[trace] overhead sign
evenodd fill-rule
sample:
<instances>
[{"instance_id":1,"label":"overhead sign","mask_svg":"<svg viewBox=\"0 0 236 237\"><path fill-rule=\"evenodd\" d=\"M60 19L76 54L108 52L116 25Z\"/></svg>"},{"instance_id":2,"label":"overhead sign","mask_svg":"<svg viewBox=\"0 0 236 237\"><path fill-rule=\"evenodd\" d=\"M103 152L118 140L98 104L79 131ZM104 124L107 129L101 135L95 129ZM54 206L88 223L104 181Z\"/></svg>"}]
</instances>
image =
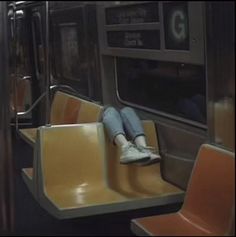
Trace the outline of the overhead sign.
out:
<instances>
[{"instance_id":1,"label":"overhead sign","mask_svg":"<svg viewBox=\"0 0 236 237\"><path fill-rule=\"evenodd\" d=\"M111 47L127 48L146 49L160 49L160 34L159 30L138 30L140 31L134 30L136 31L108 31L107 34L107 38L108 46Z\"/></svg>"},{"instance_id":2,"label":"overhead sign","mask_svg":"<svg viewBox=\"0 0 236 237\"><path fill-rule=\"evenodd\" d=\"M189 50L189 32L188 11L188 6L186 2L178 2L176 3L167 3L163 4L164 14L164 21L165 41L165 45L166 49L174 49L185 50Z\"/></svg>"},{"instance_id":3,"label":"overhead sign","mask_svg":"<svg viewBox=\"0 0 236 237\"><path fill-rule=\"evenodd\" d=\"M178 41L184 41L186 39L187 35L187 31L186 16L184 12L184 11L179 10L175 10L171 16L171 20L170 18L171 23L170 25L172 34L174 39Z\"/></svg>"},{"instance_id":4,"label":"overhead sign","mask_svg":"<svg viewBox=\"0 0 236 237\"><path fill-rule=\"evenodd\" d=\"M106 23L107 25L120 24L132 24L145 23L158 22L159 20L158 2L150 2L152 3L139 4L124 6L115 7L107 8L105 9L106 19Z\"/></svg>"}]
</instances>

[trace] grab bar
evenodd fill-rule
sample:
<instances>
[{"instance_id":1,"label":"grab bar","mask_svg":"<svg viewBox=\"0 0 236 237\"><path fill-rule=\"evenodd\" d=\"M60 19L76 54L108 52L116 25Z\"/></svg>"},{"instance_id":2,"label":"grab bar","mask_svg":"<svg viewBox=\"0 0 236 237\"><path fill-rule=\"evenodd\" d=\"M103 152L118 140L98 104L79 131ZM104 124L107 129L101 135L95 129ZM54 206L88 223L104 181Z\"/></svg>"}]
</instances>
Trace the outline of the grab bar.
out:
<instances>
[{"instance_id":1,"label":"grab bar","mask_svg":"<svg viewBox=\"0 0 236 237\"><path fill-rule=\"evenodd\" d=\"M43 92L43 93L31 106L27 111L22 112L18 112L17 115L17 116L21 116L26 115L31 112L42 99L45 95L46 97L46 92ZM51 86L50 87L50 91L55 89L60 88L68 89L76 93L78 93L75 89L69 86L65 85L53 85Z\"/></svg>"}]
</instances>

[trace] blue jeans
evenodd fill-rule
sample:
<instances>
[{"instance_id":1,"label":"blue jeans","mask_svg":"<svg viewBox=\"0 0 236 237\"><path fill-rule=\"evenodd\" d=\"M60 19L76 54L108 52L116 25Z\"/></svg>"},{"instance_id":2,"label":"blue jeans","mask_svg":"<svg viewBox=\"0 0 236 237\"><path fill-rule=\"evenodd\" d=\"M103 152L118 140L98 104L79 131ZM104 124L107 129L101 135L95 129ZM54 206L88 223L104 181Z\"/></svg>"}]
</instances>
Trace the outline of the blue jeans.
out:
<instances>
[{"instance_id":1,"label":"blue jeans","mask_svg":"<svg viewBox=\"0 0 236 237\"><path fill-rule=\"evenodd\" d=\"M109 107L104 111L103 116L103 122L106 129L111 140L114 141L114 139L117 135L122 134L126 137L126 132L130 139L134 140L136 137L141 135L144 136L144 131L141 122L139 118L133 109L129 107L124 107L124 108L120 110L120 114L114 107Z\"/></svg>"}]
</instances>

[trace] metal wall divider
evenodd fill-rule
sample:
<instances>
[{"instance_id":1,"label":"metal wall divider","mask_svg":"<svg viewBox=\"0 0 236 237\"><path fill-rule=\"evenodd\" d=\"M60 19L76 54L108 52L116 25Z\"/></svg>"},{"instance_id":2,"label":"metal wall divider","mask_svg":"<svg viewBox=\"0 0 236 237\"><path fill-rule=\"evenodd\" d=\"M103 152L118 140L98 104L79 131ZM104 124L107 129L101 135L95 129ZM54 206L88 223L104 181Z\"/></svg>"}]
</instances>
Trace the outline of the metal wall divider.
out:
<instances>
[{"instance_id":1,"label":"metal wall divider","mask_svg":"<svg viewBox=\"0 0 236 237\"><path fill-rule=\"evenodd\" d=\"M12 158L11 138L10 125L10 98L9 94L10 90L9 71L8 54L8 37L7 25L8 21L7 16L7 1L1 1L0 4L0 69L0 129L0 234L8 233L13 231L14 225L14 204L13 181Z\"/></svg>"}]
</instances>

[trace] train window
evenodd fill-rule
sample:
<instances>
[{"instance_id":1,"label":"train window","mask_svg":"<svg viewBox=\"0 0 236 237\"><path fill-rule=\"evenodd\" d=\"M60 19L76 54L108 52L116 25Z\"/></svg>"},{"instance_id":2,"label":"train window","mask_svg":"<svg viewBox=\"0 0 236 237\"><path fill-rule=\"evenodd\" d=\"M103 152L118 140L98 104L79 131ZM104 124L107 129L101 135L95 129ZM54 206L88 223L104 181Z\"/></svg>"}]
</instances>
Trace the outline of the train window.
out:
<instances>
[{"instance_id":1,"label":"train window","mask_svg":"<svg viewBox=\"0 0 236 237\"><path fill-rule=\"evenodd\" d=\"M188 15L188 7L187 2L180 2L172 3L174 2L170 3L164 3L163 6L164 19L165 37L165 47L166 49L179 50L189 50L189 36Z\"/></svg>"},{"instance_id":2,"label":"train window","mask_svg":"<svg viewBox=\"0 0 236 237\"><path fill-rule=\"evenodd\" d=\"M87 38L84 19L84 11L83 7L77 7L73 8L65 9L62 11L56 10L52 12L52 16L51 21L52 25L52 35L51 33L52 41L52 58L54 67L53 68L53 77L60 83L69 85L79 91L80 94L87 96L89 95L89 86L88 82L89 78L87 54L88 43Z\"/></svg>"},{"instance_id":3,"label":"train window","mask_svg":"<svg viewBox=\"0 0 236 237\"><path fill-rule=\"evenodd\" d=\"M22 12L20 16L18 18L17 16L16 29L16 35L17 39L16 48L17 68L18 75L20 76L24 76L29 74L29 57L28 44L29 46L28 38L26 37L28 33L28 28L27 30L25 16L23 11L19 11Z\"/></svg>"},{"instance_id":4,"label":"train window","mask_svg":"<svg viewBox=\"0 0 236 237\"><path fill-rule=\"evenodd\" d=\"M204 67L195 65L149 60L125 58L117 58L116 65L118 96L123 103L132 103L132 105L141 107L152 112L160 113L171 117L188 119L186 121L191 121L198 122L202 124L206 124L206 92Z\"/></svg>"},{"instance_id":5,"label":"train window","mask_svg":"<svg viewBox=\"0 0 236 237\"><path fill-rule=\"evenodd\" d=\"M69 79L76 80L77 75L79 74L78 69L79 55L78 42L77 29L76 31L77 24L73 23L69 24L60 24L61 42L62 63L62 72L64 77Z\"/></svg>"}]
</instances>

